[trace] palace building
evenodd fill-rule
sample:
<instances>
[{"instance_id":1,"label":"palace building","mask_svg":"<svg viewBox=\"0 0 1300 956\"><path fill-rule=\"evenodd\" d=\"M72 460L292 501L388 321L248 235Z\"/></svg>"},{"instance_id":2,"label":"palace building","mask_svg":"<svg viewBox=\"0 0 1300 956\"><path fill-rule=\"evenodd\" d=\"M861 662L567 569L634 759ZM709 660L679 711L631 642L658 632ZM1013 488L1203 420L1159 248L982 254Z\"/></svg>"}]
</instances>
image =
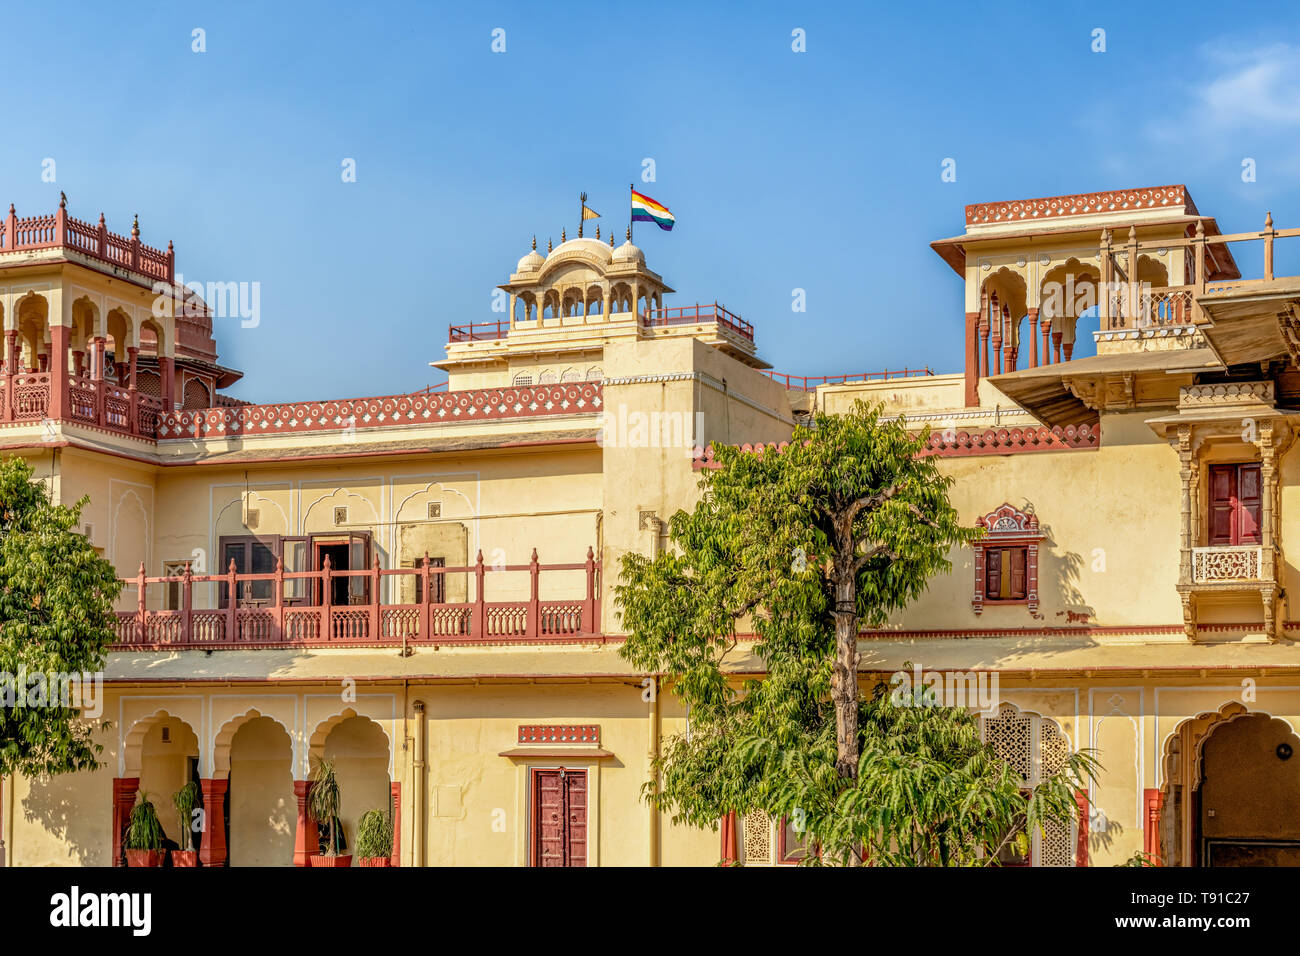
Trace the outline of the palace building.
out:
<instances>
[{"instance_id":1,"label":"palace building","mask_svg":"<svg viewBox=\"0 0 1300 956\"><path fill-rule=\"evenodd\" d=\"M0 449L26 458L61 503L89 496L82 531L125 580L101 695L103 768L41 781L7 777L0 788L0 832L8 865L120 865L122 827L139 793L150 794L172 839L171 793L198 780L207 820L199 852L204 865L304 865L318 845L305 805L312 762L327 756L338 766L347 839L367 808L393 809L396 865L684 865L793 863L803 851L787 823L755 814L708 831L677 826L640 798L662 740L688 728L672 690L623 661L613 588L622 554L667 548L667 518L695 502L710 443L779 444L815 408L835 414L866 398L930 436L964 520L989 532L887 628L860 636L864 687L909 666L997 682L983 731L1030 785L1074 749L1094 748L1105 771L1082 799L1079 825L1035 834L1024 865L1113 865L1144 851L1167 865L1300 864L1300 608L1300 572L1286 558L1300 547L1300 278L1274 275L1274 247L1300 227L1225 235L1180 185L967 206L963 233L931 244L954 273L951 335L963 337L964 369L797 378L775 372L757 353L754 326L717 304L682 306L636 245L581 237L526 252L503 284L508 318L450 327L442 360L447 386L409 394L257 406L222 395L241 373L220 364L212 304L177 282L176 255L67 213L0 220L0 310L4 331ZM729 661L738 679L761 671L744 642Z\"/></svg>"}]
</instances>

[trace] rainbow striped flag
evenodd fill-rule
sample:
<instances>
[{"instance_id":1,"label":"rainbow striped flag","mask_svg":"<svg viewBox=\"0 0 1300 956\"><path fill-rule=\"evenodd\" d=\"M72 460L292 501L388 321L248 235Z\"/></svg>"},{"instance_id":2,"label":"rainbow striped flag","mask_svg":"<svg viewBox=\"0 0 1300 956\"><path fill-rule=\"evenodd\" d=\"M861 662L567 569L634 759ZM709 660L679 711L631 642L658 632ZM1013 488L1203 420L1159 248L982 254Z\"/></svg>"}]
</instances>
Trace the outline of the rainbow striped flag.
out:
<instances>
[{"instance_id":1,"label":"rainbow striped flag","mask_svg":"<svg viewBox=\"0 0 1300 956\"><path fill-rule=\"evenodd\" d=\"M656 223L661 229L671 231L676 220L667 207L653 199L633 190L631 194L632 221L643 221Z\"/></svg>"}]
</instances>

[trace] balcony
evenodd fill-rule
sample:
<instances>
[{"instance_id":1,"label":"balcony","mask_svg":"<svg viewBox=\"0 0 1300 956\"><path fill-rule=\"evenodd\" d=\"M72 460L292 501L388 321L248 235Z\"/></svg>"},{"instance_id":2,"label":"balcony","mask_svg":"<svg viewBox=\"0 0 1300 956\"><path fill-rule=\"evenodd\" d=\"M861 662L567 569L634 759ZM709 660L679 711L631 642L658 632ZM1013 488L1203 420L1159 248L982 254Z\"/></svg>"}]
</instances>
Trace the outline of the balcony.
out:
<instances>
[{"instance_id":1,"label":"balcony","mask_svg":"<svg viewBox=\"0 0 1300 956\"><path fill-rule=\"evenodd\" d=\"M88 425L120 434L152 439L157 435L159 421L164 411L164 401L111 382L86 376L70 376L66 378L67 398L63 419L73 423ZM49 419L52 378L51 372L23 372L0 375L0 424L40 422Z\"/></svg>"},{"instance_id":2,"label":"balcony","mask_svg":"<svg viewBox=\"0 0 1300 956\"><path fill-rule=\"evenodd\" d=\"M1222 546L1196 547L1192 549L1192 580L1194 584L1231 583L1257 583L1264 580L1265 559L1263 545L1247 546Z\"/></svg>"},{"instance_id":3,"label":"balcony","mask_svg":"<svg viewBox=\"0 0 1300 956\"><path fill-rule=\"evenodd\" d=\"M51 249L65 249L116 268L129 270L151 280L174 281L174 250L169 242L167 251L141 244L138 222L134 223L130 238L108 231L102 214L97 225L68 216L64 199L54 215L18 218L11 203L7 218L0 222L0 254Z\"/></svg>"},{"instance_id":4,"label":"balcony","mask_svg":"<svg viewBox=\"0 0 1300 956\"><path fill-rule=\"evenodd\" d=\"M320 571L285 572L279 559L274 573L240 574L233 567L224 575L192 575L147 578L143 569L135 579L123 579L124 586L136 588L137 609L117 612L115 651L246 649L297 647L401 646L585 643L605 640L600 630L600 564L589 547L585 563L539 564L535 549L529 564L487 567L480 551L475 564L467 567L436 567L427 558L416 568L382 569L377 560L370 569L332 570L327 556ZM487 601L488 580L507 572L528 573L528 599ZM585 576L580 594L567 598L541 600L541 575L560 572ZM472 579L474 600L455 603L427 600L445 594L452 575ZM383 595L418 594L426 599L405 603L383 602ZM195 608L195 587L215 598L214 607ZM148 610L151 596L175 601L177 609ZM333 603L341 580L348 602Z\"/></svg>"}]
</instances>

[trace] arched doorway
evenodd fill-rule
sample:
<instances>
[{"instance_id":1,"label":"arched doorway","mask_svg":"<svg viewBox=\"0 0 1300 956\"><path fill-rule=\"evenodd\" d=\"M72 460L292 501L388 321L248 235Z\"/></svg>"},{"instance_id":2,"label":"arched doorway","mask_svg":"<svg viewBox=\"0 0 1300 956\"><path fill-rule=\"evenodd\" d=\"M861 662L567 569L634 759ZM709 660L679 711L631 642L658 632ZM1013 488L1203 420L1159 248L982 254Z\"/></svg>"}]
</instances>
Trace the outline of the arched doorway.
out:
<instances>
[{"instance_id":1,"label":"arched doorway","mask_svg":"<svg viewBox=\"0 0 1300 956\"><path fill-rule=\"evenodd\" d=\"M382 726L366 716L359 716L350 708L319 726L310 741L309 758L313 767L322 758L333 762L338 777L341 799L340 816L349 852L355 849L356 834L361 816L368 810L378 809L393 813L390 767L391 763L389 739Z\"/></svg>"},{"instance_id":2,"label":"arched doorway","mask_svg":"<svg viewBox=\"0 0 1300 956\"><path fill-rule=\"evenodd\" d=\"M154 805L166 839L181 847L181 822L174 809L173 795L188 783L199 779L199 747L198 738L190 723L162 710L132 725L123 742L125 777L139 780L137 795L147 795ZM195 832L191 834L191 845L198 847L202 833Z\"/></svg>"},{"instance_id":3,"label":"arched doorway","mask_svg":"<svg viewBox=\"0 0 1300 956\"><path fill-rule=\"evenodd\" d=\"M292 743L285 728L273 718L251 714L234 732L229 745L229 781L226 797L228 828L229 863L233 866L292 866L298 810L292 771Z\"/></svg>"},{"instance_id":4,"label":"arched doorway","mask_svg":"<svg viewBox=\"0 0 1300 956\"><path fill-rule=\"evenodd\" d=\"M1167 743L1160 832L1161 858L1166 865L1231 867L1236 866L1300 866L1300 739L1286 721L1264 713L1251 713L1241 704L1233 701L1214 714L1202 714L1181 723Z\"/></svg>"}]
</instances>

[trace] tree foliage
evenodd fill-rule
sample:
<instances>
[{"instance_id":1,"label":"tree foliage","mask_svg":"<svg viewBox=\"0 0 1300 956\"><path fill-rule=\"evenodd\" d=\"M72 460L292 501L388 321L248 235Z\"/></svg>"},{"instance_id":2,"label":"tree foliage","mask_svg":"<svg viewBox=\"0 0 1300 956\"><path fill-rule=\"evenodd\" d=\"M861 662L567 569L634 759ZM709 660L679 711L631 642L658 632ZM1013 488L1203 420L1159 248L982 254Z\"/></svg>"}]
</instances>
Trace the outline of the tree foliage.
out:
<instances>
[{"instance_id":1,"label":"tree foliage","mask_svg":"<svg viewBox=\"0 0 1300 956\"><path fill-rule=\"evenodd\" d=\"M986 862L1022 832L1078 813L1073 791L1094 768L1090 754L1077 754L1025 798L1017 776L980 740L976 719L960 708L900 706L880 689L864 695L858 687L858 634L863 627L879 627L923 593L931 576L950 570L949 553L977 537L977 530L963 527L947 496L951 483L931 457L920 456L927 436L910 434L901 422L881 422L879 409L860 402L844 416L817 415L810 428L797 427L788 446L752 452L715 446L717 469L703 474L699 504L670 518L671 547L652 560L636 553L624 556L616 598L628 636L621 653L638 668L665 675L689 709L690 731L667 741L648 795L680 822L712 827L726 812L758 809L790 818L820 850L820 861L923 865ZM753 635L752 648L737 641L742 630ZM763 676L738 682L738 673Z\"/></svg>"},{"instance_id":2,"label":"tree foliage","mask_svg":"<svg viewBox=\"0 0 1300 956\"><path fill-rule=\"evenodd\" d=\"M21 458L0 460L0 673L6 681L6 697L0 704L0 775L19 773L30 776L95 769L102 747L93 741L94 723L82 716L76 700L62 700L53 685L46 684L47 700L18 702L18 695L27 695L35 675L73 675L102 673L106 649L114 636L113 603L122 587L112 564L98 555L88 540L77 531L86 497L71 506L53 504L46 486L35 480L31 467Z\"/></svg>"}]
</instances>

